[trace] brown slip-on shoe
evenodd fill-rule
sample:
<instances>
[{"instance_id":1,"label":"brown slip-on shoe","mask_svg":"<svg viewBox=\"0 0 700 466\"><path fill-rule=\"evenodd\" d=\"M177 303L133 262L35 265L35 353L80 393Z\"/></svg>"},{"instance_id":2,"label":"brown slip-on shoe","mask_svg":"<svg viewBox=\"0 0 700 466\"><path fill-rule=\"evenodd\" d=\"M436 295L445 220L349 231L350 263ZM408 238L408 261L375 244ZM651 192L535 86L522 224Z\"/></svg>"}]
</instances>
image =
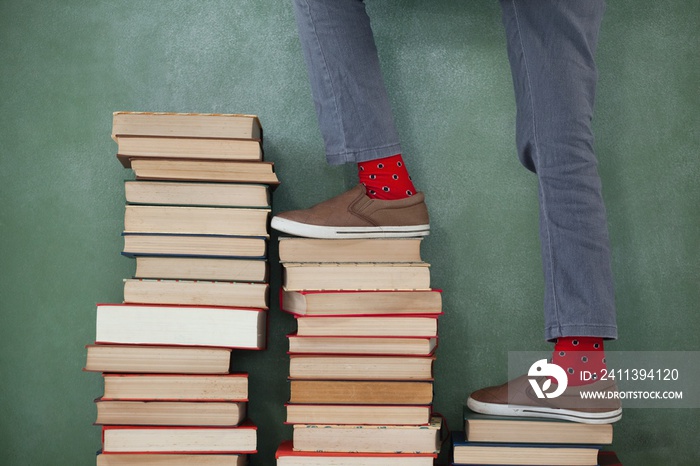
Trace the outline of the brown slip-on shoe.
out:
<instances>
[{"instance_id":1,"label":"brown slip-on shoe","mask_svg":"<svg viewBox=\"0 0 700 466\"><path fill-rule=\"evenodd\" d=\"M396 200L371 199L367 196L363 185L359 184L353 189L307 209L283 212L272 218L271 227L282 232L303 237L320 238L372 238L395 237L411 237L428 235L430 230L428 213L423 193L419 192L408 198Z\"/></svg>"},{"instance_id":2,"label":"brown slip-on shoe","mask_svg":"<svg viewBox=\"0 0 700 466\"><path fill-rule=\"evenodd\" d=\"M541 388L546 381L547 377L530 377L523 375L502 385L480 389L471 394L467 401L467 406L473 411L484 414L503 416L534 417L560 419L592 424L603 424L616 422L621 418L622 414L620 399L616 396L618 392L615 382L611 380L601 380L588 385L569 387L559 396L554 398L539 398L532 386L529 379L533 379Z\"/></svg>"}]
</instances>

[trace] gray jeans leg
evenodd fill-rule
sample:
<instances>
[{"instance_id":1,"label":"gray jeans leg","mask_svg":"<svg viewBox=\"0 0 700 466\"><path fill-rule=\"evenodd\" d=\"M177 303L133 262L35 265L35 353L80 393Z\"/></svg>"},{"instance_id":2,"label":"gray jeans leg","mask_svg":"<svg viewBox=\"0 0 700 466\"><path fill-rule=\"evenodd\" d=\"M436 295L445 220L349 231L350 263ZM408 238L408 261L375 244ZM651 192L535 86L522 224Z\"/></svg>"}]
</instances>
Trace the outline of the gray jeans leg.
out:
<instances>
[{"instance_id":1,"label":"gray jeans leg","mask_svg":"<svg viewBox=\"0 0 700 466\"><path fill-rule=\"evenodd\" d=\"M501 0L517 106L517 148L521 163L539 176L540 233L545 284L545 337L549 340L562 336L593 336L616 338L617 332L611 264L611 257L606 217L591 130L597 74L594 58L599 29L605 7L605 0Z\"/></svg>"},{"instance_id":2,"label":"gray jeans leg","mask_svg":"<svg viewBox=\"0 0 700 466\"><path fill-rule=\"evenodd\" d=\"M309 77L320 128L326 148L327 163L334 165L351 162L358 162L390 156L402 152L382 74L369 18L366 12L364 2L360 0L293 0L299 35Z\"/></svg>"}]
</instances>

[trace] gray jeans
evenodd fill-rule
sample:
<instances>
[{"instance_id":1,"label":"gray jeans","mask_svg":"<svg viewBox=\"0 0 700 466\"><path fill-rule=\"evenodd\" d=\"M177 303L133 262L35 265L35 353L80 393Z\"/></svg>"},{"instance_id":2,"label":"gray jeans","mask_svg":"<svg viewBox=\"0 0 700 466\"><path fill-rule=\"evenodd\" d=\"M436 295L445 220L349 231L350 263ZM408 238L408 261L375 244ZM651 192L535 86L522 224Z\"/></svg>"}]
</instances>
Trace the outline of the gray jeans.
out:
<instances>
[{"instance_id":1,"label":"gray jeans","mask_svg":"<svg viewBox=\"0 0 700 466\"><path fill-rule=\"evenodd\" d=\"M540 234L545 282L545 337L549 340L562 336L594 336L616 339L617 335L608 233L591 127L597 75L594 57L600 25L605 7L605 0L501 0L503 23L505 27L517 108L516 144L520 160L525 167L537 174L539 182ZM302 47L307 66L321 131L326 147L327 161L331 164L365 161L401 153L401 149L381 71L369 18L363 0L293 0Z\"/></svg>"}]
</instances>

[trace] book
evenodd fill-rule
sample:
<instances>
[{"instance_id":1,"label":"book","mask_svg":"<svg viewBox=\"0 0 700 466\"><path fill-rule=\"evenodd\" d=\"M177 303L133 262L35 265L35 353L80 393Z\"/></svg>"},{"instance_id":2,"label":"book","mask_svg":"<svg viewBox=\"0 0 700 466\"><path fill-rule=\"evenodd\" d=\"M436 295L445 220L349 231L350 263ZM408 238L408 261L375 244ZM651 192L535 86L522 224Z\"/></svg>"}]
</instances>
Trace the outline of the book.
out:
<instances>
[{"instance_id":1,"label":"book","mask_svg":"<svg viewBox=\"0 0 700 466\"><path fill-rule=\"evenodd\" d=\"M442 312L442 302L440 290L409 291L320 291L282 289L280 297L280 305L283 310L292 314L312 316L388 315L396 315L417 314L421 315L438 314Z\"/></svg>"},{"instance_id":2,"label":"book","mask_svg":"<svg viewBox=\"0 0 700 466\"><path fill-rule=\"evenodd\" d=\"M429 381L364 381L352 380L348 381L336 380L290 380L290 403L343 404L380 404L427 405L433 402L433 383Z\"/></svg>"},{"instance_id":3,"label":"book","mask_svg":"<svg viewBox=\"0 0 700 466\"><path fill-rule=\"evenodd\" d=\"M124 301L127 303L156 304L216 306L253 308L268 309L268 283L248 283L213 281L188 281L137 279L125 279L124 284Z\"/></svg>"},{"instance_id":4,"label":"book","mask_svg":"<svg viewBox=\"0 0 700 466\"><path fill-rule=\"evenodd\" d=\"M428 425L431 418L431 407L416 405L335 405L313 404L286 404L287 415L286 422L290 424L330 424L373 425Z\"/></svg>"},{"instance_id":5,"label":"book","mask_svg":"<svg viewBox=\"0 0 700 466\"><path fill-rule=\"evenodd\" d=\"M136 256L136 267L134 278L170 279L225 281L252 282L266 282L268 278L268 265L266 260L251 260L220 258L206 258L147 256Z\"/></svg>"},{"instance_id":6,"label":"book","mask_svg":"<svg viewBox=\"0 0 700 466\"><path fill-rule=\"evenodd\" d=\"M214 454L163 454L159 453L151 454L104 454L99 451L96 461L96 466L190 466L194 465L203 466L245 466L248 464L247 455L240 455L230 454L226 455Z\"/></svg>"},{"instance_id":7,"label":"book","mask_svg":"<svg viewBox=\"0 0 700 466\"><path fill-rule=\"evenodd\" d=\"M228 373L231 357L231 348L190 347L156 346L126 345L87 345L87 359L85 370L97 372L168 373L180 373L223 374Z\"/></svg>"},{"instance_id":8,"label":"book","mask_svg":"<svg viewBox=\"0 0 700 466\"><path fill-rule=\"evenodd\" d=\"M248 401L248 374L240 373L217 375L169 374L116 374L104 373L103 377L104 381L104 394L101 400L164 401Z\"/></svg>"},{"instance_id":9,"label":"book","mask_svg":"<svg viewBox=\"0 0 700 466\"><path fill-rule=\"evenodd\" d=\"M192 206L247 207L270 207L270 195L268 186L261 184L229 183L208 183L186 182L152 181L140 180L142 181L125 181L125 200L131 204L169 205Z\"/></svg>"},{"instance_id":10,"label":"book","mask_svg":"<svg viewBox=\"0 0 700 466\"><path fill-rule=\"evenodd\" d=\"M112 137L116 142L122 136L152 136L175 137L211 138L262 139L262 129L258 117L254 115L238 114L175 113L171 112L140 112L118 111L113 113Z\"/></svg>"},{"instance_id":11,"label":"book","mask_svg":"<svg viewBox=\"0 0 700 466\"><path fill-rule=\"evenodd\" d=\"M437 317L407 316L376 316L364 317L360 316L346 317L314 316L312 317L296 316L297 330L297 336L360 336L364 337L375 336L418 337L437 337Z\"/></svg>"},{"instance_id":12,"label":"book","mask_svg":"<svg viewBox=\"0 0 700 466\"><path fill-rule=\"evenodd\" d=\"M315 264L309 263L283 263L283 287L287 290L414 290L419 289L426 290L430 289L430 272L428 263L394 264L380 264L360 263L356 264L330 263Z\"/></svg>"},{"instance_id":13,"label":"book","mask_svg":"<svg viewBox=\"0 0 700 466\"><path fill-rule=\"evenodd\" d=\"M126 233L192 234L224 235L235 236L261 236L265 238L268 234L267 225L270 209L264 208L240 208L206 207L127 205L125 210L124 229Z\"/></svg>"},{"instance_id":14,"label":"book","mask_svg":"<svg viewBox=\"0 0 700 466\"><path fill-rule=\"evenodd\" d=\"M277 466L325 466L329 465L338 466L432 466L437 455L432 453L368 453L346 452L330 452L296 451L291 441L284 441L276 451Z\"/></svg>"},{"instance_id":15,"label":"book","mask_svg":"<svg viewBox=\"0 0 700 466\"><path fill-rule=\"evenodd\" d=\"M158 401L137 401L107 400L100 398L95 400L97 411L96 425L125 425L218 426L236 426L242 422L245 417L246 409L246 402Z\"/></svg>"},{"instance_id":16,"label":"book","mask_svg":"<svg viewBox=\"0 0 700 466\"><path fill-rule=\"evenodd\" d=\"M247 236L201 235L146 234L123 233L124 243L123 254L130 257L145 255L163 255L185 257L210 257L233 258L254 258L265 259L267 243L264 236L253 237Z\"/></svg>"},{"instance_id":17,"label":"book","mask_svg":"<svg viewBox=\"0 0 700 466\"><path fill-rule=\"evenodd\" d=\"M173 426L167 427L159 426L155 427L139 426L102 426L103 453L143 453L147 452L170 453L256 453L257 443L256 427L251 423L244 423L237 427L195 427Z\"/></svg>"},{"instance_id":18,"label":"book","mask_svg":"<svg viewBox=\"0 0 700 466\"><path fill-rule=\"evenodd\" d=\"M295 354L301 353L348 354L399 355L432 355L437 345L437 338L372 337L350 336L300 336L293 334L288 336L289 346L289 352Z\"/></svg>"},{"instance_id":19,"label":"book","mask_svg":"<svg viewBox=\"0 0 700 466\"><path fill-rule=\"evenodd\" d=\"M281 262L351 262L384 262L388 263L421 262L420 249L422 238L394 238L372 239L322 239L291 237L279 237L279 257Z\"/></svg>"},{"instance_id":20,"label":"book","mask_svg":"<svg viewBox=\"0 0 700 466\"><path fill-rule=\"evenodd\" d=\"M215 182L246 183L260 183L274 186L280 183L274 171L274 164L270 162L251 162L220 160L190 160L157 158L159 159L147 159L131 158L129 162L137 180L169 180Z\"/></svg>"},{"instance_id":21,"label":"book","mask_svg":"<svg viewBox=\"0 0 700 466\"><path fill-rule=\"evenodd\" d=\"M96 322L96 342L101 343L193 346L208 346L249 349L262 349L265 345L267 314L259 309L195 306L140 305L128 304L98 304Z\"/></svg>"},{"instance_id":22,"label":"book","mask_svg":"<svg viewBox=\"0 0 700 466\"><path fill-rule=\"evenodd\" d=\"M414 357L404 356L379 356L309 355L291 354L290 359L290 369L289 373L291 379L325 379L348 380L432 380L432 373L433 357L418 356Z\"/></svg>"},{"instance_id":23,"label":"book","mask_svg":"<svg viewBox=\"0 0 700 466\"><path fill-rule=\"evenodd\" d=\"M529 418L497 417L483 415L475 413L465 407L464 412L466 440L472 442L532 443L592 444L597 445L612 444L613 430L612 424L586 424L567 421L549 420L544 420L540 418Z\"/></svg>"},{"instance_id":24,"label":"book","mask_svg":"<svg viewBox=\"0 0 700 466\"><path fill-rule=\"evenodd\" d=\"M118 147L117 157L127 169L130 164L129 160L133 158L170 158L224 160L255 161L262 161L263 153L261 141L250 139L227 139L171 137L135 136L122 136L117 139Z\"/></svg>"},{"instance_id":25,"label":"book","mask_svg":"<svg viewBox=\"0 0 700 466\"><path fill-rule=\"evenodd\" d=\"M590 445L568 444L522 443L513 444L503 443L470 442L465 440L464 432L452 432L454 464L503 465L573 466L588 466L597 465L598 447Z\"/></svg>"},{"instance_id":26,"label":"book","mask_svg":"<svg viewBox=\"0 0 700 466\"><path fill-rule=\"evenodd\" d=\"M351 425L321 425L295 424L293 428L293 441L294 449L304 451L351 452L378 452L395 453L399 452L422 453L437 453L440 449L441 418L433 418L428 426L373 426Z\"/></svg>"}]
</instances>

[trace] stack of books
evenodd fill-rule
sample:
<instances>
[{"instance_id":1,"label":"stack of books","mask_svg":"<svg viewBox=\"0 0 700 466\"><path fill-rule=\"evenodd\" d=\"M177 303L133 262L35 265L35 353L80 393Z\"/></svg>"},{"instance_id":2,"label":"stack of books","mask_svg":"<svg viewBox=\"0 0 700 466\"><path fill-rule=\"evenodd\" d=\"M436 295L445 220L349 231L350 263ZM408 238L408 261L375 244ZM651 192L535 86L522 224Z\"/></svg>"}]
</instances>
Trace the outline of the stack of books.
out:
<instances>
[{"instance_id":1,"label":"stack of books","mask_svg":"<svg viewBox=\"0 0 700 466\"><path fill-rule=\"evenodd\" d=\"M277 451L277 466L338 464L349 465L396 465L431 466L440 448L441 418L433 416L433 365L438 333L437 319L442 312L441 292L431 288L429 265L420 259L421 238L363 239L318 239L280 237L279 254L283 269L281 308L296 317L297 331L288 336L290 359L290 394L286 422L293 425L293 440L282 444Z\"/></svg>"},{"instance_id":2,"label":"stack of books","mask_svg":"<svg viewBox=\"0 0 700 466\"><path fill-rule=\"evenodd\" d=\"M97 305L95 345L88 345L86 370L104 373L104 395L96 400L98 425L102 425L102 449L97 458L97 466L147 465L156 462L171 465L200 464L228 466L247 464L247 455L257 452L257 429L247 416L248 374L235 372L232 349L264 350L269 296L267 250L271 187L278 183L272 164L262 161L262 130L257 116L243 115L116 112L114 116L112 137L118 144L118 159L135 173L136 180L125 182L126 202L123 254L136 260L135 277L124 280L124 303Z\"/></svg>"},{"instance_id":3,"label":"stack of books","mask_svg":"<svg viewBox=\"0 0 700 466\"><path fill-rule=\"evenodd\" d=\"M488 416L474 413L464 407L464 431L452 433L453 466L484 465L533 465L622 466L614 451L603 451L601 447L612 444L613 432L613 424L585 424L568 421L537 418Z\"/></svg>"}]
</instances>

